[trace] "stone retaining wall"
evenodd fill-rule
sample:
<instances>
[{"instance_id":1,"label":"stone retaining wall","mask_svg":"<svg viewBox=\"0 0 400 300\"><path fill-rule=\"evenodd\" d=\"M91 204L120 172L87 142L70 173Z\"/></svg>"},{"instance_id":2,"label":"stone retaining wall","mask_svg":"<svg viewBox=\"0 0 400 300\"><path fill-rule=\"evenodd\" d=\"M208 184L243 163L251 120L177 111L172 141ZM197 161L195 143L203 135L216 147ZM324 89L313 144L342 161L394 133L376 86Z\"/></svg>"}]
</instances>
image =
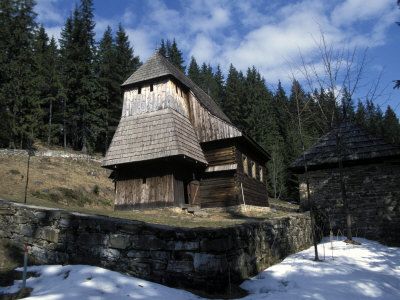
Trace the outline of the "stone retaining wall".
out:
<instances>
[{"instance_id":1,"label":"stone retaining wall","mask_svg":"<svg viewBox=\"0 0 400 300\"><path fill-rule=\"evenodd\" d=\"M22 249L24 243L30 244L30 261L39 264L89 264L108 268L167 285L203 290L209 292L223 291L228 287L228 283L237 284L290 254L311 246L309 214L294 214L278 219L256 222L225 228L177 228L129 220L67 212L67 211L28 206L0 200L0 242Z\"/></svg>"}]
</instances>

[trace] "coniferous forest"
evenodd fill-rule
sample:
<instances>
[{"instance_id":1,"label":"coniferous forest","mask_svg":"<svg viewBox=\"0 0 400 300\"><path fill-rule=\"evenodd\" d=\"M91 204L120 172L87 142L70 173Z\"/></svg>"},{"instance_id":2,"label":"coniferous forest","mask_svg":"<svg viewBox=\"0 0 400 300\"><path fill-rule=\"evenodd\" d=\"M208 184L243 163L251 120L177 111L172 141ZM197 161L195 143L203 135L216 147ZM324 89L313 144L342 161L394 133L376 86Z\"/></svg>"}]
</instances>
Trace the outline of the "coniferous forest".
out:
<instances>
[{"instance_id":1,"label":"coniferous forest","mask_svg":"<svg viewBox=\"0 0 400 300\"><path fill-rule=\"evenodd\" d=\"M82 0L66 20L59 41L49 37L44 27L36 22L34 10L35 0L1 0L0 5L0 148L29 148L37 139L49 146L62 146L91 153L96 152L105 153L119 121L122 104L122 95L120 84L142 64L122 25L115 28L108 27L98 42L95 38L95 27L92 0ZM322 119L321 106L332 107L341 115L344 105L346 118L363 126L375 134L380 135L391 142L398 143L400 138L400 123L392 107L382 108L371 100L363 99L351 99L346 92L339 101L323 90L307 91L298 80L293 80L290 90L285 90L279 82L266 82L255 67L250 67L244 73L231 64L225 77L219 66L213 67L209 64L199 62L193 57L186 63L176 41L160 40L159 51L186 74L217 102L233 123L245 131L264 147L272 155L269 164L269 193L274 197L288 198L293 196L294 180L287 167L302 151L302 137L306 148L329 130L329 126ZM299 136L297 114L300 109L303 113L303 135ZM274 90L268 86L278 86Z\"/></svg>"}]
</instances>

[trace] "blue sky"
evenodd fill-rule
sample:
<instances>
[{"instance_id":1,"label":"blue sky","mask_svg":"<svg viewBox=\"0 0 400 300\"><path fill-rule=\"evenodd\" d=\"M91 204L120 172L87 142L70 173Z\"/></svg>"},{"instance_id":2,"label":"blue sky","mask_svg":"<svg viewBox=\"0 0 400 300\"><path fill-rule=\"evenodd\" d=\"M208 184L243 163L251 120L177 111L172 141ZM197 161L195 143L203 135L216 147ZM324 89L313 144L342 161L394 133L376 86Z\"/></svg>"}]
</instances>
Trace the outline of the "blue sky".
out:
<instances>
[{"instance_id":1,"label":"blue sky","mask_svg":"<svg viewBox=\"0 0 400 300\"><path fill-rule=\"evenodd\" d=\"M129 0L94 0L96 28L96 37L100 38L108 24L115 29L120 22L125 28L136 53L143 61L153 53L161 38L175 38L184 54L187 64L192 55L200 62L207 62L214 66L220 64L225 73L231 62L242 71L253 65L261 72L270 88L274 90L279 79L288 87L293 74L301 80L299 71L300 53L308 65L314 65L316 70L320 70L322 64L317 49L322 31L328 43L338 50L346 48L352 49L357 48L360 54L368 46L366 70L364 70L362 83L355 97L365 98L382 73L375 102L385 109L389 103L400 116L400 91L392 89L394 79L400 79L400 27L395 22L400 20L400 13L395 0L302 0L296 1L260 0L236 1L198 0L186 1L181 0L169 1L153 0L149 1ZM58 38L65 19L78 1L64 0L37 0L38 21L44 24L49 34Z\"/></svg>"}]
</instances>

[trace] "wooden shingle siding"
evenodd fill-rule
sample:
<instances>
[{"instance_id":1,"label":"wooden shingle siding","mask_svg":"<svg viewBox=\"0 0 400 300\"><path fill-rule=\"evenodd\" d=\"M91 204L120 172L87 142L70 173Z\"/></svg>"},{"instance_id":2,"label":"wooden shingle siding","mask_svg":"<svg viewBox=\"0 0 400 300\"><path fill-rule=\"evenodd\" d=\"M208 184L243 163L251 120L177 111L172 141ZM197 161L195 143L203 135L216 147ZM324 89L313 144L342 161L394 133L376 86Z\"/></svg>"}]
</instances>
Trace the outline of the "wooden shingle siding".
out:
<instances>
[{"instance_id":1,"label":"wooden shingle siding","mask_svg":"<svg viewBox=\"0 0 400 300\"><path fill-rule=\"evenodd\" d=\"M142 115L122 118L108 150L105 158L103 162L103 166L109 166L124 163L154 159L164 157L180 155L184 155L203 163L206 163L204 156L189 120L177 112L171 109L166 109Z\"/></svg>"},{"instance_id":2,"label":"wooden shingle siding","mask_svg":"<svg viewBox=\"0 0 400 300\"><path fill-rule=\"evenodd\" d=\"M242 135L241 131L235 127L231 124L211 114L208 110L204 108L193 94L189 92L189 99L191 114L191 122L197 135L199 142L205 142L225 139L237 137Z\"/></svg>"},{"instance_id":3,"label":"wooden shingle siding","mask_svg":"<svg viewBox=\"0 0 400 300\"><path fill-rule=\"evenodd\" d=\"M157 51L154 55L125 81L122 86L127 87L134 85L141 82L150 81L156 78L168 77L170 76L176 79L194 93L196 97L200 102L203 107L204 107L215 116L226 122L231 123L229 119L210 96L206 93L192 81L180 70L171 63Z\"/></svg>"},{"instance_id":4,"label":"wooden shingle siding","mask_svg":"<svg viewBox=\"0 0 400 300\"><path fill-rule=\"evenodd\" d=\"M188 96L186 92L180 93L176 93L176 83L168 79L164 79L159 82L152 83L153 91L150 91L150 84L148 83L141 87L141 93L138 95L138 87L133 87L124 91L124 100L123 104L122 117L132 116L136 116L163 109L170 108L180 113L186 117L189 117Z\"/></svg>"}]
</instances>

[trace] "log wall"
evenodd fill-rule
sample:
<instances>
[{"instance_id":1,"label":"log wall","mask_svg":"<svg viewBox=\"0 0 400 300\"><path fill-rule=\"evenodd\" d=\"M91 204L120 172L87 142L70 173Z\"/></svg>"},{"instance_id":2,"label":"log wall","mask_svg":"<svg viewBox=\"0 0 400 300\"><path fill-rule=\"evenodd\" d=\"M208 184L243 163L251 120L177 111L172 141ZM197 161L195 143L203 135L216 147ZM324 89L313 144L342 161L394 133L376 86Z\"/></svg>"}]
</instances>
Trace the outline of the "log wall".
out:
<instances>
[{"instance_id":1,"label":"log wall","mask_svg":"<svg viewBox=\"0 0 400 300\"><path fill-rule=\"evenodd\" d=\"M239 205L238 198L238 193L237 186L235 180L234 171L227 171L223 172L219 172L207 173L200 183L200 197L201 207L207 208L208 207L226 207L230 206Z\"/></svg>"},{"instance_id":2,"label":"log wall","mask_svg":"<svg viewBox=\"0 0 400 300\"><path fill-rule=\"evenodd\" d=\"M237 187L241 192L243 186L244 201L247 205L262 206L268 206L268 197L266 180L267 176L265 165L265 161L261 160L257 156L253 154L248 152L244 147L240 149L236 149L235 154L236 154L237 170L235 175L235 179ZM258 167L262 167L262 173L263 181L261 181L259 174L254 177L249 174L245 174L244 170L243 161L243 153L247 157L249 161L255 162ZM243 202L243 195L240 193L240 201Z\"/></svg>"},{"instance_id":3,"label":"log wall","mask_svg":"<svg viewBox=\"0 0 400 300\"><path fill-rule=\"evenodd\" d=\"M243 204L259 206L268 206L268 198L265 178L266 174L265 161L255 154L248 151L247 148L240 146L232 141L226 141L225 146L222 141L217 144L203 144L203 150L209 165L201 180L200 189L201 207L225 207ZM243 168L242 153L245 152L249 159L255 161L258 166L263 166L263 176L264 182L261 182L259 175L254 178L244 173Z\"/></svg>"}]
</instances>

